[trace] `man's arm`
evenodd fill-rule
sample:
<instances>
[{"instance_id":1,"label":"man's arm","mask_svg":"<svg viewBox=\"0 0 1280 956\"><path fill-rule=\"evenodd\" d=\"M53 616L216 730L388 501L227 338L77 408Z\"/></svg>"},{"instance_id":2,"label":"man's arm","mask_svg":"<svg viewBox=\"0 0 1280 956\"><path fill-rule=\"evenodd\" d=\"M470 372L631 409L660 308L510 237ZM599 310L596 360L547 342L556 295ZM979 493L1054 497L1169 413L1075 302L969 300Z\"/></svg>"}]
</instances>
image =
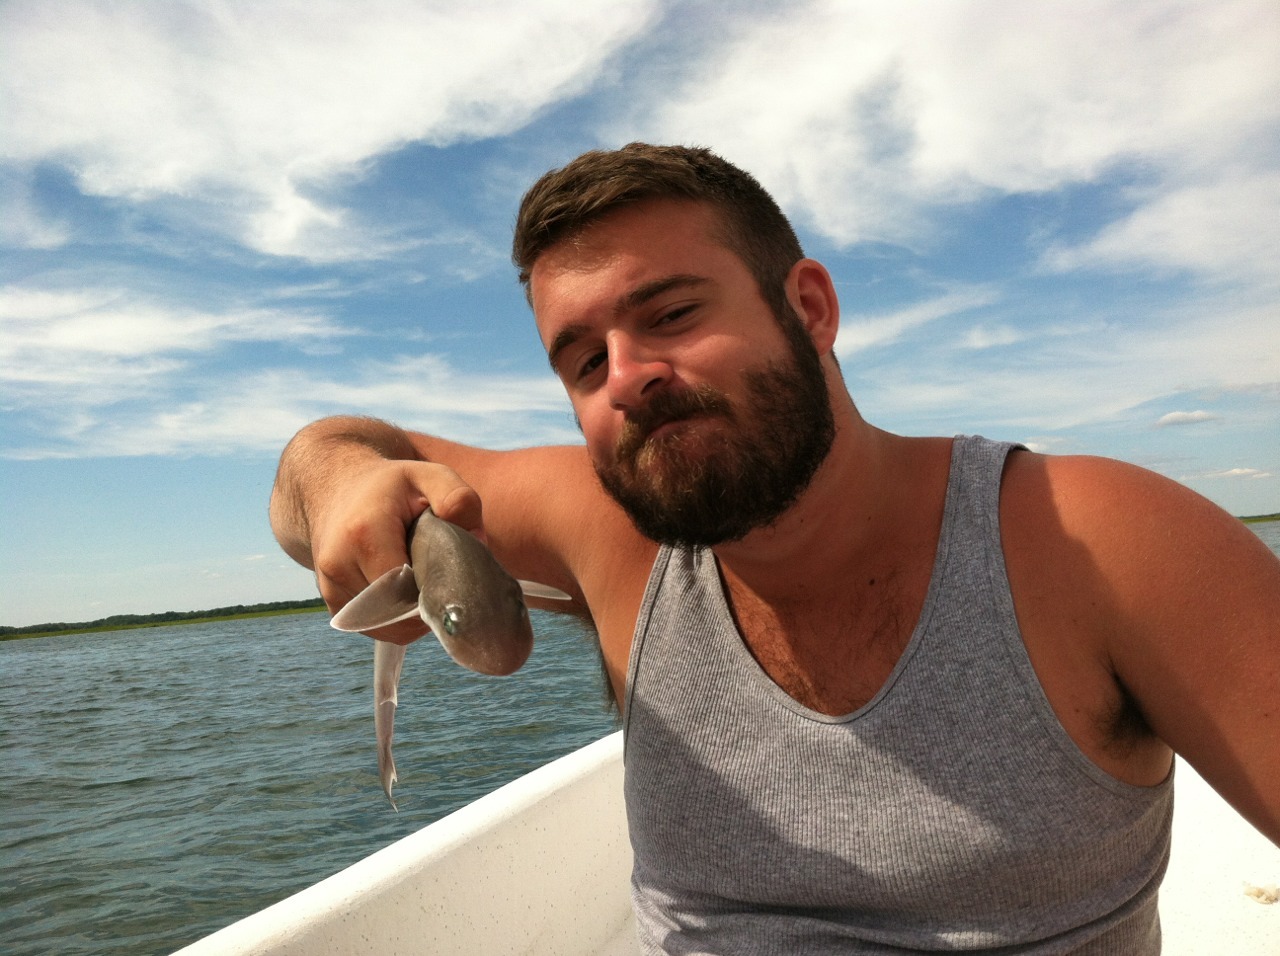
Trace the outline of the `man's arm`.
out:
<instances>
[{"instance_id":1,"label":"man's arm","mask_svg":"<svg viewBox=\"0 0 1280 956\"><path fill-rule=\"evenodd\" d=\"M1128 521L1110 533L1105 558L1110 578L1115 582L1116 606L1122 625L1114 632L1111 644L1117 674L1133 694L1154 731L1270 839L1280 845L1280 635L1280 562L1247 526L1180 485L1143 471L1131 477L1124 498Z\"/></svg>"},{"instance_id":2,"label":"man's arm","mask_svg":"<svg viewBox=\"0 0 1280 956\"><path fill-rule=\"evenodd\" d=\"M406 528L428 505L439 516L479 535L512 576L547 584L571 595L572 600L543 606L591 617L599 634L605 662L616 694L622 693L631 634L656 546L642 538L599 484L582 445L491 451L408 431L374 419L342 417L321 420L301 430L282 455L270 507L272 527L286 553L315 572L321 594L335 613L381 573L407 562ZM426 633L422 623L411 619L378 631L376 637L405 643Z\"/></svg>"},{"instance_id":3,"label":"man's arm","mask_svg":"<svg viewBox=\"0 0 1280 956\"><path fill-rule=\"evenodd\" d=\"M351 492L352 486L365 484L370 471L386 467L388 487L382 490L390 502L402 500L410 520L422 510L414 499L425 494L417 489L413 469L401 465L422 460L407 432L389 424L372 418L336 417L318 421L302 429L283 450L271 496L269 512L272 529L282 548L297 562L314 570L317 562L312 547L313 525L323 522L330 509Z\"/></svg>"},{"instance_id":4,"label":"man's arm","mask_svg":"<svg viewBox=\"0 0 1280 956\"><path fill-rule=\"evenodd\" d=\"M459 479L438 463L423 463L408 434L392 425L370 418L339 417L321 420L301 430L283 450L269 509L273 532L287 554L316 573L318 587L331 612L340 609L370 581L407 560L406 528L430 504L452 521L474 530L479 527L479 503ZM412 640L426 631L420 622L410 621L387 629L382 635L400 643Z\"/></svg>"},{"instance_id":5,"label":"man's arm","mask_svg":"<svg viewBox=\"0 0 1280 956\"><path fill-rule=\"evenodd\" d=\"M1055 616L1068 633L1076 634L1137 709L1153 733L1187 761L1244 816L1276 843L1280 843L1280 605L1280 560L1242 523L1184 486L1144 470L1105 459L1024 457L1021 480L1039 488L1009 515L1036 530L1038 541L1024 541L1022 554L1038 548L1042 555L1033 566L1039 582L1023 577L1022 593L1051 594ZM1039 515L1027 514L1026 501L1048 502Z\"/></svg>"}]
</instances>

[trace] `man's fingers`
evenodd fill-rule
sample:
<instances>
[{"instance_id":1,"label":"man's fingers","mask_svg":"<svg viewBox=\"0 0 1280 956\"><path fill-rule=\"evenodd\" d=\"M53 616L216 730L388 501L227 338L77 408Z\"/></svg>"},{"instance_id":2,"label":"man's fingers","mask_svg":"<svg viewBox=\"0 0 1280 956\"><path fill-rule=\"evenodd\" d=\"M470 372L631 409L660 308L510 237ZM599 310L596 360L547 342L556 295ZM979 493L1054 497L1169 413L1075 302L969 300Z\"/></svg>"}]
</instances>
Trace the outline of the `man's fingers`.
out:
<instances>
[{"instance_id":1,"label":"man's fingers","mask_svg":"<svg viewBox=\"0 0 1280 956\"><path fill-rule=\"evenodd\" d=\"M315 543L315 569L322 594L331 607L343 605L389 569L408 563L405 525L401 517L375 505L373 510L350 509L333 517Z\"/></svg>"},{"instance_id":2,"label":"man's fingers","mask_svg":"<svg viewBox=\"0 0 1280 956\"><path fill-rule=\"evenodd\" d=\"M478 494L451 469L443 465L427 462L405 463L404 475L411 487L420 495L421 504L414 516L429 505L437 516L479 536L483 536L482 504Z\"/></svg>"},{"instance_id":3,"label":"man's fingers","mask_svg":"<svg viewBox=\"0 0 1280 956\"><path fill-rule=\"evenodd\" d=\"M410 525L428 506L438 516L480 536L483 532L480 497L452 469L437 463L395 460L386 462L363 473L338 496L320 527L313 527L312 548L318 586L332 614L337 612L373 581L388 571L410 562L407 537ZM409 643L430 631L422 621L411 619L370 632L373 637L401 644Z\"/></svg>"}]
</instances>

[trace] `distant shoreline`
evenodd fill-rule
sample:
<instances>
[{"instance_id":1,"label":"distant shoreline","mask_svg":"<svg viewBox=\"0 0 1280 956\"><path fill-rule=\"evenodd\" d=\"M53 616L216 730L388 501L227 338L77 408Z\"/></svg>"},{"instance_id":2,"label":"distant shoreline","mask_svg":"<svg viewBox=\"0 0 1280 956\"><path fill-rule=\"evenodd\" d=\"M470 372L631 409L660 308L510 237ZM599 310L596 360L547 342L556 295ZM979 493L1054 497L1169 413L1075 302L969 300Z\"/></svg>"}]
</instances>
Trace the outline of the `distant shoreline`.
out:
<instances>
[{"instance_id":1,"label":"distant shoreline","mask_svg":"<svg viewBox=\"0 0 1280 956\"><path fill-rule=\"evenodd\" d=\"M1280 520L1280 512L1271 514L1242 517L1238 519L1247 524L1260 523Z\"/></svg>"},{"instance_id":2,"label":"distant shoreline","mask_svg":"<svg viewBox=\"0 0 1280 956\"><path fill-rule=\"evenodd\" d=\"M0 641L124 630L151 627L160 627L318 612L326 609L320 597L303 601L272 602L252 605L237 605L214 609L186 612L167 612L145 615L117 615L91 622L69 623L51 623L18 627L0 626Z\"/></svg>"},{"instance_id":3,"label":"distant shoreline","mask_svg":"<svg viewBox=\"0 0 1280 956\"><path fill-rule=\"evenodd\" d=\"M59 623L14 627L0 626L0 641L112 631L149 627L171 626L304 613L314 613L326 609L323 600L317 598L305 601L279 602L246 606L240 605L208 610L188 612L169 612L147 615L119 615L92 622L67 624ZM1239 517L1246 525L1280 520L1280 512L1268 514Z\"/></svg>"}]
</instances>

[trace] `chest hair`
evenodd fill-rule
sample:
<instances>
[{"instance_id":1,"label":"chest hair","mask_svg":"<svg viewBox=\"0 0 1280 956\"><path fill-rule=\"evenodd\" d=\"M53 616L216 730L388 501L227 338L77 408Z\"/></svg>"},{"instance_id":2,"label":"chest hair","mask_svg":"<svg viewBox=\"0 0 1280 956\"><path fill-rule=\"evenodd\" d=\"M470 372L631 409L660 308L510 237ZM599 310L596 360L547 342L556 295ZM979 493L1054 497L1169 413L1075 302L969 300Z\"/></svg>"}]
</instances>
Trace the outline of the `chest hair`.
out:
<instances>
[{"instance_id":1,"label":"chest hair","mask_svg":"<svg viewBox=\"0 0 1280 956\"><path fill-rule=\"evenodd\" d=\"M876 695L892 671L910 639L923 599L908 598L893 577L869 578L849 587L838 599L819 600L813 595L773 606L746 592L730 595L731 610L744 642L762 669L780 688L806 707L831 715L843 715L861 708Z\"/></svg>"}]
</instances>

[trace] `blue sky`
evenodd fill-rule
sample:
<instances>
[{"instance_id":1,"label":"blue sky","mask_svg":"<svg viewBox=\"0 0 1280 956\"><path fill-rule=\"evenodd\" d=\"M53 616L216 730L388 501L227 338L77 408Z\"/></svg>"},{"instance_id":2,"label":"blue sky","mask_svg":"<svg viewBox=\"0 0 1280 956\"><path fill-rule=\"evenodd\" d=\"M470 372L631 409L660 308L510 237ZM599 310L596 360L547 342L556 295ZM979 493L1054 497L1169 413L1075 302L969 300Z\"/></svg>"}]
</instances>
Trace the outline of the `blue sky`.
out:
<instances>
[{"instance_id":1,"label":"blue sky","mask_svg":"<svg viewBox=\"0 0 1280 956\"><path fill-rule=\"evenodd\" d=\"M126 2L1 0L0 18L0 625L310 597L314 585L276 549L265 520L266 501L280 447L308 420L353 411L492 447L578 440L567 406L549 372L507 257L515 204L534 177L586 149L640 140L704 144L755 173L791 215L808 253L830 267L841 295L843 330L836 346L852 393L869 420L905 434L985 433L1049 452L1113 455L1171 476L1238 514L1280 511L1280 7L1271 0L1007 2L498 2L446 3L247 0Z\"/></svg>"}]
</instances>

